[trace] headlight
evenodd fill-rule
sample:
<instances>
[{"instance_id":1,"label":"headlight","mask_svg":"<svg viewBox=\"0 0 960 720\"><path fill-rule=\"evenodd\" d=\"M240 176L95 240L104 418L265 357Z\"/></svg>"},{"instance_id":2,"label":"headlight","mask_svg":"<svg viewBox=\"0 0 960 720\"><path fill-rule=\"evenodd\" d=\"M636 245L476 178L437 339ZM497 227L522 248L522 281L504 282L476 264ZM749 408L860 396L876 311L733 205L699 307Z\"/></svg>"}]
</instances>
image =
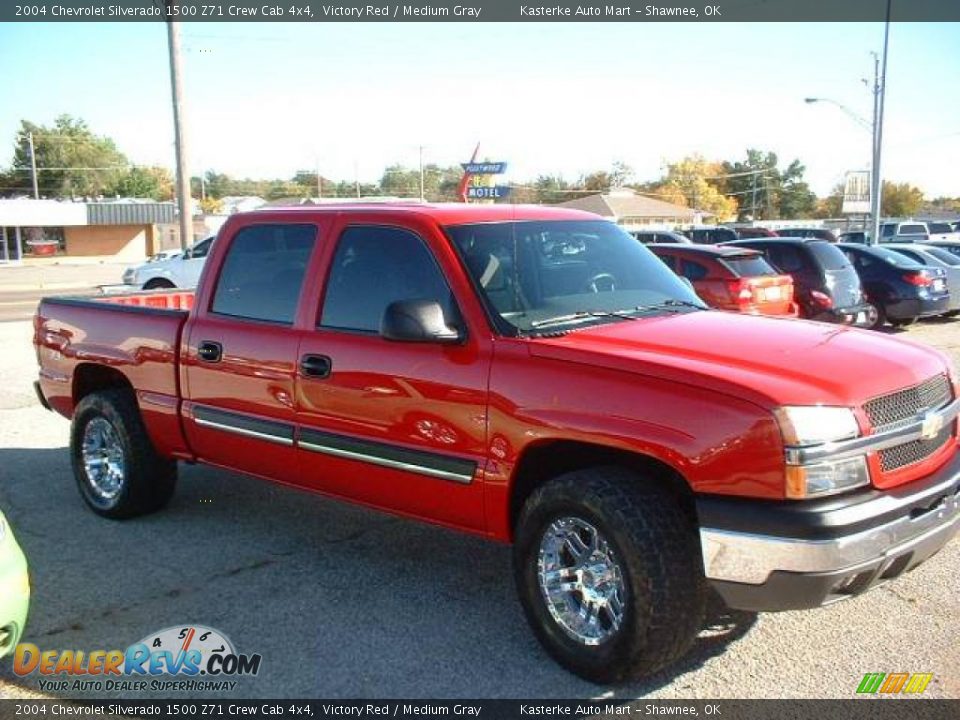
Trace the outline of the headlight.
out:
<instances>
[{"instance_id":1,"label":"headlight","mask_svg":"<svg viewBox=\"0 0 960 720\"><path fill-rule=\"evenodd\" d=\"M134 284L136 276L136 268L129 268L124 271L122 278L124 284Z\"/></svg>"},{"instance_id":2,"label":"headlight","mask_svg":"<svg viewBox=\"0 0 960 720\"><path fill-rule=\"evenodd\" d=\"M786 497L793 499L806 499L835 494L869 484L870 479L865 456L832 462L827 462L810 465L787 465L786 470Z\"/></svg>"},{"instance_id":3,"label":"headlight","mask_svg":"<svg viewBox=\"0 0 960 720\"><path fill-rule=\"evenodd\" d=\"M842 407L804 406L787 406L779 409L775 412L785 444L789 446L807 446L849 439L859 435L859 426L851 409Z\"/></svg>"}]
</instances>

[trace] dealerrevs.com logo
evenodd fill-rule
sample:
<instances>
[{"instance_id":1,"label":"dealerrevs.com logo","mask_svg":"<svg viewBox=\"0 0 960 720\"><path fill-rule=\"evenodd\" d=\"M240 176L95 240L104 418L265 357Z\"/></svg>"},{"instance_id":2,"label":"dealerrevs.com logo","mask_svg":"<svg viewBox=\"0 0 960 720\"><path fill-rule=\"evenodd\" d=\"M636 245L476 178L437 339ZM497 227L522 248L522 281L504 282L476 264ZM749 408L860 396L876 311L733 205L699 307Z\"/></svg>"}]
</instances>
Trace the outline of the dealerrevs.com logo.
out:
<instances>
[{"instance_id":1,"label":"dealerrevs.com logo","mask_svg":"<svg viewBox=\"0 0 960 720\"><path fill-rule=\"evenodd\" d=\"M38 674L40 690L119 691L215 691L232 690L237 684L236 677L258 675L261 663L261 654L239 654L229 639L217 630L199 625L172 626L150 635L122 650L42 650L31 643L21 643L16 647L13 669L20 676Z\"/></svg>"}]
</instances>

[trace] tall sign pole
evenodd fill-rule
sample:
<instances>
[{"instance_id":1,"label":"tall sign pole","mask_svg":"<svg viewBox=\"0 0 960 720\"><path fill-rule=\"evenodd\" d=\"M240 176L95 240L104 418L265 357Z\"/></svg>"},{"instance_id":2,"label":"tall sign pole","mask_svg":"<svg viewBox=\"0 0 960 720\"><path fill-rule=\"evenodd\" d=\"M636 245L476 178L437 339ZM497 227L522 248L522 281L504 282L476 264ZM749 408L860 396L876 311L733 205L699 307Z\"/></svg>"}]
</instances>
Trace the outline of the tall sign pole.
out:
<instances>
[{"instance_id":1,"label":"tall sign pole","mask_svg":"<svg viewBox=\"0 0 960 720\"><path fill-rule=\"evenodd\" d=\"M31 163L32 186L33 188L34 199L39 199L38 183L35 147L33 133L29 131L28 135L28 139Z\"/></svg>"},{"instance_id":2,"label":"tall sign pole","mask_svg":"<svg viewBox=\"0 0 960 720\"><path fill-rule=\"evenodd\" d=\"M182 67L179 23L170 20L167 24L175 139L177 192L179 209L180 239L181 247L185 249L193 244L190 178L186 160L187 152L187 141L184 126L184 105L182 91ZM167 0L169 6L177 6L177 0Z\"/></svg>"},{"instance_id":3,"label":"tall sign pole","mask_svg":"<svg viewBox=\"0 0 960 720\"><path fill-rule=\"evenodd\" d=\"M872 172L871 204L872 216L871 220L872 226L870 244L879 244L880 236L880 224L882 208L882 185L881 166L883 122L886 88L886 77L891 10L892 0L887 0L886 17L882 58L882 66L879 83L875 90L875 120L873 128L874 132L874 158Z\"/></svg>"}]
</instances>

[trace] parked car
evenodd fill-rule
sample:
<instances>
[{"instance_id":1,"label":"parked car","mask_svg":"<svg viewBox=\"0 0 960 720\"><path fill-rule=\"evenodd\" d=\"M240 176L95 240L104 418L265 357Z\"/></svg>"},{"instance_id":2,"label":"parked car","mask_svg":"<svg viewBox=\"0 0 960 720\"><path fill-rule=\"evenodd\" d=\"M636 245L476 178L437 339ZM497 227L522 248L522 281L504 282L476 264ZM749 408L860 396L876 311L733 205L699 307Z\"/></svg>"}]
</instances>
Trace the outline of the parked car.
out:
<instances>
[{"instance_id":1,"label":"parked car","mask_svg":"<svg viewBox=\"0 0 960 720\"><path fill-rule=\"evenodd\" d=\"M0 512L0 657L11 653L19 641L26 623L29 605L30 587L26 560L2 512Z\"/></svg>"},{"instance_id":2,"label":"parked car","mask_svg":"<svg viewBox=\"0 0 960 720\"><path fill-rule=\"evenodd\" d=\"M174 249L168 249L162 250L156 253L149 258L148 258L147 262L158 262L172 259L181 256L185 251L179 247Z\"/></svg>"},{"instance_id":3,"label":"parked car","mask_svg":"<svg viewBox=\"0 0 960 720\"><path fill-rule=\"evenodd\" d=\"M639 241L645 244L691 244L692 240L677 232L658 230L660 231L631 231L630 234Z\"/></svg>"},{"instance_id":4,"label":"parked car","mask_svg":"<svg viewBox=\"0 0 960 720\"><path fill-rule=\"evenodd\" d=\"M832 243L837 241L837 235L827 228L805 227L792 227L777 230L777 235L781 237L808 238L812 238L824 240Z\"/></svg>"},{"instance_id":5,"label":"parked car","mask_svg":"<svg viewBox=\"0 0 960 720\"><path fill-rule=\"evenodd\" d=\"M831 243L817 238L770 238L738 241L732 245L760 250L775 269L792 277L794 282L794 296L800 310L800 317L816 320L870 327L876 323L876 311L864 298L860 279L846 256Z\"/></svg>"},{"instance_id":6,"label":"parked car","mask_svg":"<svg viewBox=\"0 0 960 720\"><path fill-rule=\"evenodd\" d=\"M869 239L870 235L866 230L842 231L837 237L837 242L842 243L847 243L864 245L869 244Z\"/></svg>"},{"instance_id":7,"label":"parked car","mask_svg":"<svg viewBox=\"0 0 960 720\"><path fill-rule=\"evenodd\" d=\"M212 464L513 545L513 575L527 620L541 643L563 666L595 682L610 682L657 671L684 655L702 628L708 593L715 591L732 607L753 611L810 608L849 597L906 573L938 552L955 533L960 519L957 376L946 355L929 347L835 326L708 310L691 289L644 246L612 222L572 209L515 205L357 205L244 212L227 218L196 291L43 298L33 322L40 402L71 419L69 454L79 493L92 512L112 519L131 518L161 509L174 494L178 460ZM770 241L817 260L844 298L859 298L843 271L854 272L839 249L825 241ZM196 295L190 312L130 304ZM122 526L112 527L112 542L140 558ZM282 534L283 518L267 503L260 509ZM427 580L419 595L437 594Z\"/></svg>"},{"instance_id":8,"label":"parked car","mask_svg":"<svg viewBox=\"0 0 960 720\"><path fill-rule=\"evenodd\" d=\"M926 223L929 233L928 242L960 242L960 231L955 230L951 224L946 222L935 222L927 221Z\"/></svg>"},{"instance_id":9,"label":"parked car","mask_svg":"<svg viewBox=\"0 0 960 720\"><path fill-rule=\"evenodd\" d=\"M951 297L947 287L945 271L941 268L929 267L893 250L887 246L868 246L853 244L837 244L850 260L860 277L867 300L878 310L874 328L879 328L887 322L896 327L903 327L911 324L919 318L939 315L947 312Z\"/></svg>"},{"instance_id":10,"label":"parked car","mask_svg":"<svg viewBox=\"0 0 960 720\"><path fill-rule=\"evenodd\" d=\"M700 298L713 308L747 313L796 317L799 309L794 301L793 279L789 276L781 274L770 265L759 251L727 246L658 246L650 249L673 271L689 280Z\"/></svg>"},{"instance_id":11,"label":"parked car","mask_svg":"<svg viewBox=\"0 0 960 720\"><path fill-rule=\"evenodd\" d=\"M884 246L905 256L919 263L944 270L946 277L946 282L951 296L946 315L953 316L960 314L960 258L942 248L924 244L890 244Z\"/></svg>"},{"instance_id":12,"label":"parked car","mask_svg":"<svg viewBox=\"0 0 960 720\"><path fill-rule=\"evenodd\" d=\"M738 238L736 231L726 227L700 227L683 230L682 233L696 244L703 244L710 245L737 240Z\"/></svg>"},{"instance_id":13,"label":"parked car","mask_svg":"<svg viewBox=\"0 0 960 720\"><path fill-rule=\"evenodd\" d=\"M127 268L124 272L122 278L124 284L138 287L148 290L182 288L187 289L196 287L207 256L212 247L215 236L210 236L196 243L185 251L178 252L170 258L158 260L151 259L140 265Z\"/></svg>"},{"instance_id":14,"label":"parked car","mask_svg":"<svg viewBox=\"0 0 960 720\"><path fill-rule=\"evenodd\" d=\"M777 237L778 233L775 231L767 228L759 227L737 227L735 231L738 239L745 239L763 237Z\"/></svg>"},{"instance_id":15,"label":"parked car","mask_svg":"<svg viewBox=\"0 0 960 720\"><path fill-rule=\"evenodd\" d=\"M946 251L951 254L960 258L960 242L940 241L929 241L928 243L924 243L924 246L928 244Z\"/></svg>"},{"instance_id":16,"label":"parked car","mask_svg":"<svg viewBox=\"0 0 960 720\"><path fill-rule=\"evenodd\" d=\"M881 244L892 243L915 243L924 242L929 239L929 229L925 223L916 221L908 221L904 222L890 222L882 223L880 227L880 237L879 241Z\"/></svg>"}]
</instances>

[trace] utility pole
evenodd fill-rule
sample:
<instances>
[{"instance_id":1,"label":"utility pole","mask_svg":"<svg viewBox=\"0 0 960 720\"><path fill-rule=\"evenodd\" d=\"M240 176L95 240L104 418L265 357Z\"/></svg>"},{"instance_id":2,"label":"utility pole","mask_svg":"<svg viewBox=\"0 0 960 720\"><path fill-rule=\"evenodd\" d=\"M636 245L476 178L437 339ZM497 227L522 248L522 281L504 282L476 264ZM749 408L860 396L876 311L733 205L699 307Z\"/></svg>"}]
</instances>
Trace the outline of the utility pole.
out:
<instances>
[{"instance_id":1,"label":"utility pole","mask_svg":"<svg viewBox=\"0 0 960 720\"><path fill-rule=\"evenodd\" d=\"M356 159L354 163L355 177L355 183L356 197L359 199L361 196L360 190L359 175L358 161Z\"/></svg>"},{"instance_id":2,"label":"utility pole","mask_svg":"<svg viewBox=\"0 0 960 720\"><path fill-rule=\"evenodd\" d=\"M317 185L318 199L322 198L322 180L320 172L320 163L319 158L316 158L316 177Z\"/></svg>"},{"instance_id":3,"label":"utility pole","mask_svg":"<svg viewBox=\"0 0 960 720\"><path fill-rule=\"evenodd\" d=\"M425 198L424 189L424 176L423 153L424 146L420 144L419 149L419 164L420 186L420 201L424 202Z\"/></svg>"},{"instance_id":4,"label":"utility pole","mask_svg":"<svg viewBox=\"0 0 960 720\"><path fill-rule=\"evenodd\" d=\"M752 173L752 192L751 215L751 220L755 222L757 218L756 217L757 191L757 172Z\"/></svg>"},{"instance_id":5,"label":"utility pole","mask_svg":"<svg viewBox=\"0 0 960 720\"><path fill-rule=\"evenodd\" d=\"M873 164L871 176L872 185L871 195L872 229L869 242L878 245L880 237L880 224L882 208L882 182L881 171L882 137L886 84L886 76L892 0L887 0L886 15L882 56L882 67L879 82L876 77L877 62L875 57L874 112L873 135Z\"/></svg>"},{"instance_id":6,"label":"utility pole","mask_svg":"<svg viewBox=\"0 0 960 720\"><path fill-rule=\"evenodd\" d=\"M27 136L30 154L32 179L33 191L34 199L39 199L38 184L35 150L34 140L32 132L29 132Z\"/></svg>"},{"instance_id":7,"label":"utility pole","mask_svg":"<svg viewBox=\"0 0 960 720\"><path fill-rule=\"evenodd\" d=\"M184 106L182 90L182 67L179 23L171 20L167 24L175 141L177 194L179 207L180 241L181 248L185 249L192 244L192 216L190 178L186 160L187 152L187 142L184 117ZM168 6L172 7L178 5L178 0L167 0Z\"/></svg>"}]
</instances>

